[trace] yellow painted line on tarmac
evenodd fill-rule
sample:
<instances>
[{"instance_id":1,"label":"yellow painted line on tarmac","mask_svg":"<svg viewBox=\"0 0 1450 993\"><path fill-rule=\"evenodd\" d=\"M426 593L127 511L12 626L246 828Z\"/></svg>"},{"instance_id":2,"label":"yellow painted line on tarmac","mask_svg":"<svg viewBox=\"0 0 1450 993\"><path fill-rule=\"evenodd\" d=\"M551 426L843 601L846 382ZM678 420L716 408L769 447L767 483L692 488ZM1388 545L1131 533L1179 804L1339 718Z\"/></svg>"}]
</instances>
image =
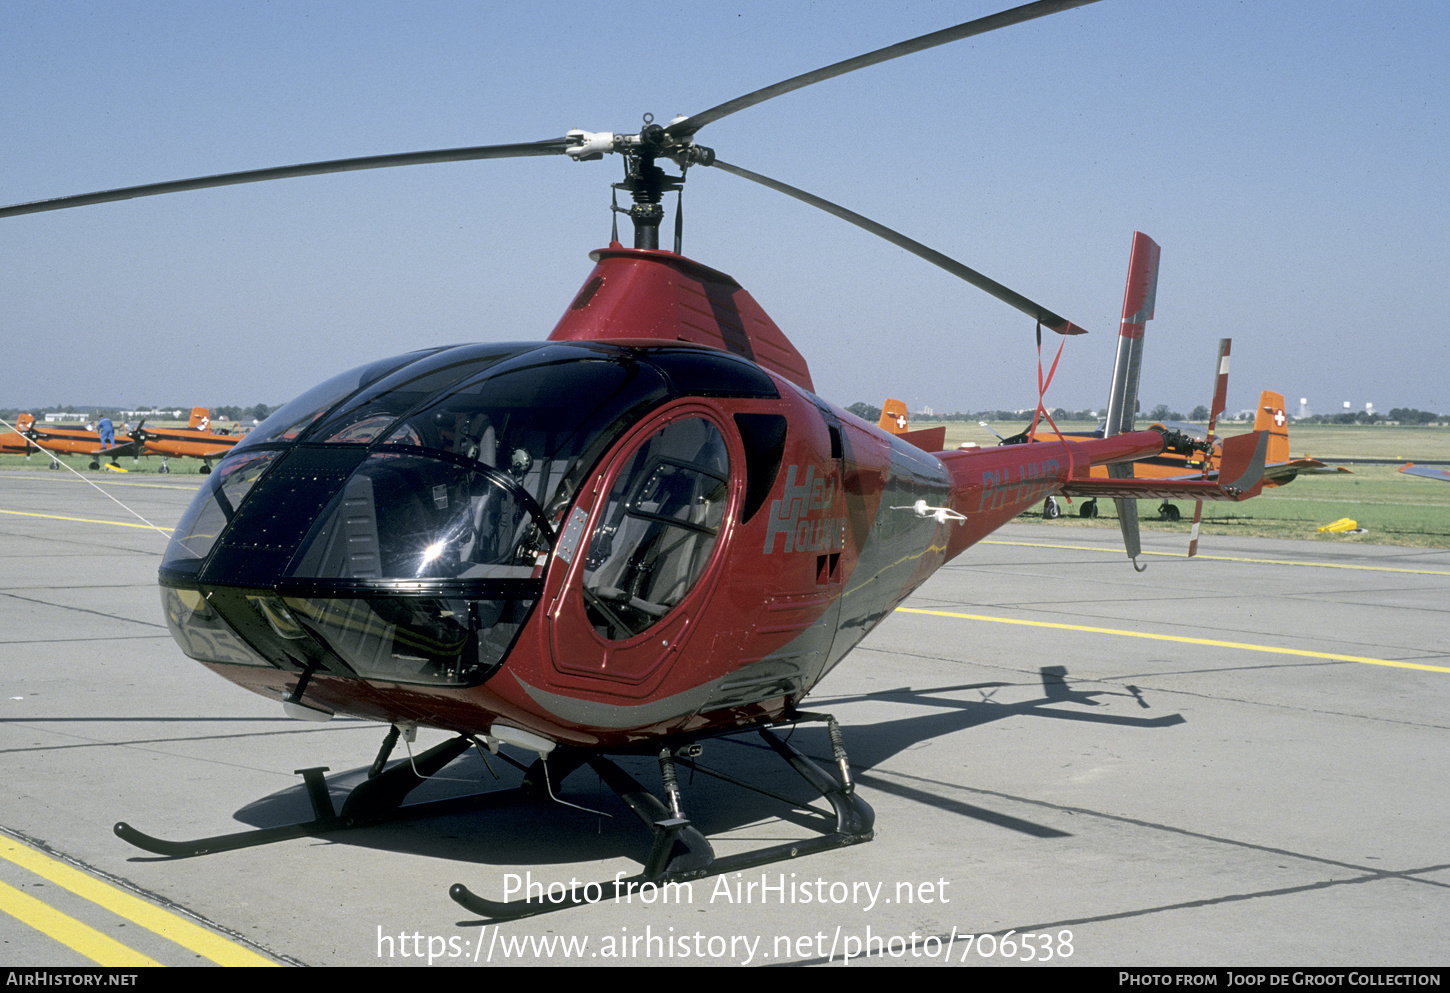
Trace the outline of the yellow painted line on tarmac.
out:
<instances>
[{"instance_id":1,"label":"yellow painted line on tarmac","mask_svg":"<svg viewBox=\"0 0 1450 993\"><path fill-rule=\"evenodd\" d=\"M897 613L917 614L998 623L1171 642L1337 661L1421 670L1433 672L1450 673L1450 667L1355 656L1219 640L1195 638L1070 624L902 607L897 609Z\"/></svg>"},{"instance_id":2,"label":"yellow painted line on tarmac","mask_svg":"<svg viewBox=\"0 0 1450 993\"><path fill-rule=\"evenodd\" d=\"M91 523L140 528L170 533L174 529L158 527L148 524L137 522L114 521L95 519L91 519L33 512L23 512L11 510L0 509L0 514L4 514L87 523Z\"/></svg>"},{"instance_id":3,"label":"yellow painted line on tarmac","mask_svg":"<svg viewBox=\"0 0 1450 993\"><path fill-rule=\"evenodd\" d=\"M1266 559L1198 554L1196 558L1206 560L1307 567L1431 575L1450 576L1450 570L1419 569L1355 564ZM978 544L1002 545L1087 551L1109 554L1121 554L1121 551L1098 546L1080 546L1061 544L995 540L984 540ZM1140 554L1164 557L1186 558L1185 553L1144 551Z\"/></svg>"},{"instance_id":4,"label":"yellow painted line on tarmac","mask_svg":"<svg viewBox=\"0 0 1450 993\"><path fill-rule=\"evenodd\" d=\"M174 913L155 906L142 899L16 842L0 839L0 856L51 882L220 965L227 966L274 966L274 962ZM31 925L69 945L59 934L39 925ZM104 965L136 963L104 962L79 948L75 948ZM147 959L143 964L158 964Z\"/></svg>"},{"instance_id":5,"label":"yellow painted line on tarmac","mask_svg":"<svg viewBox=\"0 0 1450 993\"><path fill-rule=\"evenodd\" d=\"M31 896L0 881L0 910L59 942L101 966L108 967L154 967L162 964L137 952Z\"/></svg>"},{"instance_id":6,"label":"yellow painted line on tarmac","mask_svg":"<svg viewBox=\"0 0 1450 993\"><path fill-rule=\"evenodd\" d=\"M40 473L17 472L0 475L0 481L23 480L52 483L59 482L73 483L82 482L110 487L152 488L174 490L193 490L199 487L200 483L189 484L185 482L173 484L158 482L126 481L103 476L94 478L89 476L84 476L78 479L70 475L47 476ZM204 482L205 477L196 477ZM131 470L118 470L129 473Z\"/></svg>"}]
</instances>

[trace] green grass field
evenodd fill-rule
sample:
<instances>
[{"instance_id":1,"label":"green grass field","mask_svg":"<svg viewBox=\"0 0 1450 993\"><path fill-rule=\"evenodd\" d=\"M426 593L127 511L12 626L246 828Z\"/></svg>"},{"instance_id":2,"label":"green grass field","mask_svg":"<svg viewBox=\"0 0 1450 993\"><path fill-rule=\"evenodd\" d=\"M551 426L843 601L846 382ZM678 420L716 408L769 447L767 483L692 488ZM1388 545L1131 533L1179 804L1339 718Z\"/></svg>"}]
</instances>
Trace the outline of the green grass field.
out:
<instances>
[{"instance_id":1,"label":"green grass field","mask_svg":"<svg viewBox=\"0 0 1450 993\"><path fill-rule=\"evenodd\" d=\"M1241 503L1208 503L1204 508L1202 532L1337 542L1347 541L1427 547L1450 547L1450 484L1399 474L1397 466L1355 465L1351 474L1303 476L1286 486L1265 490L1260 497ZM1401 461L1450 460L1450 427L1361 426L1290 426L1290 444L1295 456L1308 454L1332 463L1337 458L1383 458ZM1035 511L1022 518L1048 527L1079 526L1118 527L1110 501L1102 501L1099 518L1087 521L1076 516L1077 504L1063 504L1063 518L1047 522ZM1191 527L1192 503L1179 504L1182 519L1177 524L1157 521L1157 501L1142 501L1139 511L1145 530L1183 533L1185 544ZM971 441L984 446L996 443L996 438L975 423L947 422L947 447ZM20 455L0 456L0 469L45 469L49 457L37 453L28 460ZM127 456L119 460L120 467L138 475L157 474L162 461L153 455L135 463ZM1355 520L1366 533L1355 535L1318 533L1317 528L1343 518ZM173 458L169 463L173 475L194 476L201 470L200 460ZM110 469L88 470L89 456L64 456L66 463L89 476L112 475ZM1092 430L1097 425L1065 422L1058 425L1065 431ZM1021 424L993 425L1004 435L1021 429ZM1236 434L1248 430L1248 425L1232 424L1223 433ZM913 428L931 426L913 421Z\"/></svg>"},{"instance_id":2,"label":"green grass field","mask_svg":"<svg viewBox=\"0 0 1450 993\"><path fill-rule=\"evenodd\" d=\"M0 471L19 469L46 469L50 462L50 457L36 452L28 460L22 455L0 455ZM142 457L137 464L127 455L117 459L116 465L128 474L157 475L162 465L160 456ZM102 460L102 469L91 471L88 467L91 461L91 456L63 454L60 459L68 466L88 476L120 475L105 467L106 460ZM201 460L173 457L167 462L170 474L190 476L199 474L202 467Z\"/></svg>"}]
</instances>

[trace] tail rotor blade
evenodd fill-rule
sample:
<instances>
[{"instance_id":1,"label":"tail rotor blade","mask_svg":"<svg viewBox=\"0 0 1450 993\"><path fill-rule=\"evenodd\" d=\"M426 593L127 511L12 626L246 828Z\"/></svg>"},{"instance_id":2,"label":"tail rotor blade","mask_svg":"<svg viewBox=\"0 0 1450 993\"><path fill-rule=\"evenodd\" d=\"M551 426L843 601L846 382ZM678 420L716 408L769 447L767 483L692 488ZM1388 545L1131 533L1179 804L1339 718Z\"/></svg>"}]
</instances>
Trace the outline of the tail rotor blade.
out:
<instances>
[{"instance_id":1,"label":"tail rotor blade","mask_svg":"<svg viewBox=\"0 0 1450 993\"><path fill-rule=\"evenodd\" d=\"M1214 390L1206 436L1202 478L1207 479L1213 467L1213 446L1217 417L1225 410L1228 380L1231 339L1220 339L1218 357L1215 369ZM1199 536L1203 502L1196 501L1188 554L1189 559L1196 555Z\"/></svg>"},{"instance_id":2,"label":"tail rotor blade","mask_svg":"<svg viewBox=\"0 0 1450 993\"><path fill-rule=\"evenodd\" d=\"M1202 499L1195 502L1195 508L1188 553L1187 557L1191 558L1196 556L1203 505Z\"/></svg>"},{"instance_id":3,"label":"tail rotor blade","mask_svg":"<svg viewBox=\"0 0 1450 993\"><path fill-rule=\"evenodd\" d=\"M1135 232L1130 257L1130 264L1107 414L1106 436L1132 431L1135 419L1138 383L1145 327L1154 314L1160 248L1151 238L1140 232Z\"/></svg>"},{"instance_id":4,"label":"tail rotor blade","mask_svg":"<svg viewBox=\"0 0 1450 993\"><path fill-rule=\"evenodd\" d=\"M1145 324L1154 314L1160 248L1151 238L1140 232L1134 233L1115 363L1103 437L1110 437L1132 430L1136 413L1137 389ZM1137 562L1141 549L1136 500L1114 498L1126 552L1138 573L1147 568ZM1131 462L1108 465L1109 478L1132 479L1134 474Z\"/></svg>"}]
</instances>

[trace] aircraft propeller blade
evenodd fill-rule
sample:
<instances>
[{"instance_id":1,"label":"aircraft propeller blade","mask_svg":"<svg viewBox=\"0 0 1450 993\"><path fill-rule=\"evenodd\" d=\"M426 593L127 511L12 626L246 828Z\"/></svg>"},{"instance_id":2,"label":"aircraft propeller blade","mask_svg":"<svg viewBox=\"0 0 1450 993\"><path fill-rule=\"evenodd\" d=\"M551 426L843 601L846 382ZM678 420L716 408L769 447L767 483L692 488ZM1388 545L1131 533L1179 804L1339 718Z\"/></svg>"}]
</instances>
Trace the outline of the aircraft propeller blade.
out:
<instances>
[{"instance_id":1,"label":"aircraft propeller blade","mask_svg":"<svg viewBox=\"0 0 1450 993\"><path fill-rule=\"evenodd\" d=\"M573 142L566 137L535 142L445 149L333 160L236 172L108 190L0 207L0 217L5 217L201 189L316 175L421 164L563 154Z\"/></svg>"},{"instance_id":2,"label":"aircraft propeller blade","mask_svg":"<svg viewBox=\"0 0 1450 993\"><path fill-rule=\"evenodd\" d=\"M1015 308L1059 334L1084 334L1085 330L1057 314L959 262L894 230L839 205L784 183L716 159L712 166L785 194L847 221L939 267Z\"/></svg>"},{"instance_id":3,"label":"aircraft propeller blade","mask_svg":"<svg viewBox=\"0 0 1450 993\"><path fill-rule=\"evenodd\" d=\"M667 126L666 132L676 138L692 136L703 127L724 117L789 92L860 69L959 40L1092 3L1098 0L1040 0L1013 9L990 15L934 32L815 70L757 90Z\"/></svg>"}]
</instances>

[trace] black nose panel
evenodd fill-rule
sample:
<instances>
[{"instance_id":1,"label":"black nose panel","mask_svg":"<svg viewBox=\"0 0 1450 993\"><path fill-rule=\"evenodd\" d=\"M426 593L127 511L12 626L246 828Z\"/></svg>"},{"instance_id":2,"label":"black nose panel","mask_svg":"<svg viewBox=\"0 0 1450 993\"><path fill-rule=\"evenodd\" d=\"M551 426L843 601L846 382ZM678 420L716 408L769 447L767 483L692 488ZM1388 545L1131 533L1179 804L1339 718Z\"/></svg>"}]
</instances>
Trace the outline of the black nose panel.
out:
<instances>
[{"instance_id":1,"label":"black nose panel","mask_svg":"<svg viewBox=\"0 0 1450 993\"><path fill-rule=\"evenodd\" d=\"M277 583L317 517L362 462L367 452L361 445L355 448L297 448L290 452L259 482L226 529L201 578L202 582L219 582L235 586L268 587Z\"/></svg>"}]
</instances>

